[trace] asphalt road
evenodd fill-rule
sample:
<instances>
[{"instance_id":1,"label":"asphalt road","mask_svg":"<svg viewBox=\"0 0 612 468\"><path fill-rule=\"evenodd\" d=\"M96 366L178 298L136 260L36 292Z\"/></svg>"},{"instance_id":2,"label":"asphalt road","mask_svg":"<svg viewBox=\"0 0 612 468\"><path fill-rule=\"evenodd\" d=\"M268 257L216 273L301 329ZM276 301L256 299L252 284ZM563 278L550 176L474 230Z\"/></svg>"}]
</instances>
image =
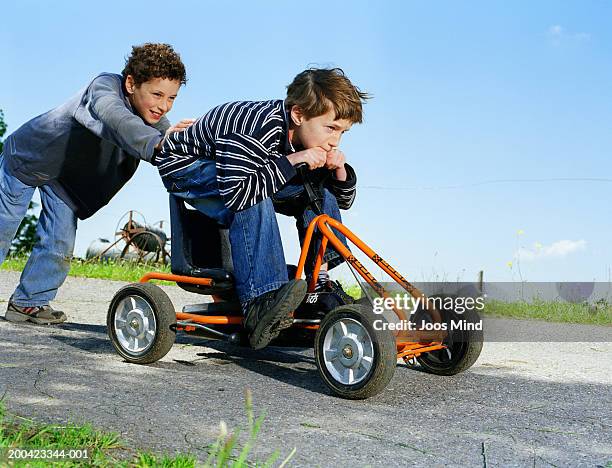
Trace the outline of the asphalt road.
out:
<instances>
[{"instance_id":1,"label":"asphalt road","mask_svg":"<svg viewBox=\"0 0 612 468\"><path fill-rule=\"evenodd\" d=\"M468 372L452 377L435 377L400 364L391 383L383 394L365 401L347 401L332 396L320 380L313 359L313 350L270 348L257 352L220 342L183 336L164 359L147 367L125 363L114 351L104 329L108 304L116 291L126 283L69 277L54 305L68 313L69 322L55 327L13 324L0 319L0 394L4 394L10 411L45 422L90 422L98 428L115 431L135 447L167 452L190 451L202 459L218 433L220 420L230 428L245 427L244 391L251 388L256 413L267 413L252 460L264 460L277 448L284 457L295 447L297 451L291 462L292 466L604 466L612 462L612 349L609 327L581 327L581 335L594 337L590 342L554 342L486 343L479 360ZM172 286L166 289L176 307L202 301L202 296L192 295ZM7 300L18 281L18 273L1 271L0 276L0 298ZM526 327L529 322L507 321L504 326Z\"/></svg>"}]
</instances>

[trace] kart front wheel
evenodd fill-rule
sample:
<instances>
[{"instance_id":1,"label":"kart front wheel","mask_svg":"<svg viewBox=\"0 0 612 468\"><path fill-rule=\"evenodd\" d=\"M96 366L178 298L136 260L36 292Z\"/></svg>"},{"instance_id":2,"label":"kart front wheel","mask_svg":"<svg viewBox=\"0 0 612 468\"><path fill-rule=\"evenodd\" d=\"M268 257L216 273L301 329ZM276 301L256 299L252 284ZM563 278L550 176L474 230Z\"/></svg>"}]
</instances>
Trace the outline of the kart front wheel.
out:
<instances>
[{"instance_id":1,"label":"kart front wheel","mask_svg":"<svg viewBox=\"0 0 612 468\"><path fill-rule=\"evenodd\" d=\"M386 322L382 315L375 315L371 308L360 304L351 304L338 307L329 312L323 319L315 337L315 359L322 379L336 395L349 399L365 399L380 393L394 376L397 360L396 340L393 333L384 326Z\"/></svg>"},{"instance_id":2,"label":"kart front wheel","mask_svg":"<svg viewBox=\"0 0 612 468\"><path fill-rule=\"evenodd\" d=\"M174 343L176 334L175 330L176 316L172 303L165 292L157 286L149 283L134 283L123 288L116 293L111 302L107 316L107 331L115 350L128 362L140 364L146 364L154 362L166 355Z\"/></svg>"}]
</instances>

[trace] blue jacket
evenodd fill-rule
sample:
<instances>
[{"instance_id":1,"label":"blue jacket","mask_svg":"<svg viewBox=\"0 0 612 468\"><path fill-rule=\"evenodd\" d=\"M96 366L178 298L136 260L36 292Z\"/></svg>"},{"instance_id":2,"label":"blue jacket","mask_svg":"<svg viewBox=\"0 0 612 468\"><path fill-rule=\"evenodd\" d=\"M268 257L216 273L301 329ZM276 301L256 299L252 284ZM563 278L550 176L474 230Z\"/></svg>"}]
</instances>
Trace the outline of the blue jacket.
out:
<instances>
[{"instance_id":1,"label":"blue jacket","mask_svg":"<svg viewBox=\"0 0 612 468\"><path fill-rule=\"evenodd\" d=\"M88 218L108 203L111 199L135 173L140 160L151 161L155 148L170 125L165 116L154 126L149 126L133 110L124 92L122 75L103 73L93 79L86 88L62 105L27 122L8 137L4 145L4 155L10 172L25 184L32 186L50 185L53 191L72 208L80 219Z\"/></svg>"}]
</instances>

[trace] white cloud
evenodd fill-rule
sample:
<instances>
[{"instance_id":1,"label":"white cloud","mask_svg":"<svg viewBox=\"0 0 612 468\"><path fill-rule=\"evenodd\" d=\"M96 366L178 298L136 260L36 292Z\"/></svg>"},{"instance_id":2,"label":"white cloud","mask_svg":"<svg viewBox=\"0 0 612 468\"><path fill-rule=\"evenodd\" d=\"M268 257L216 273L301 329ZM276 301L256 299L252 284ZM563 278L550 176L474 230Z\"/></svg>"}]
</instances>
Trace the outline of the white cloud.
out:
<instances>
[{"instance_id":1,"label":"white cloud","mask_svg":"<svg viewBox=\"0 0 612 468\"><path fill-rule=\"evenodd\" d=\"M515 257L520 260L525 261L532 261L545 258L561 258L576 252L585 250L587 244L585 240L560 240L546 246L536 243L530 248L521 248L516 252Z\"/></svg>"},{"instance_id":2,"label":"white cloud","mask_svg":"<svg viewBox=\"0 0 612 468\"><path fill-rule=\"evenodd\" d=\"M548 28L548 35L552 37L558 37L562 36L564 32L564 28L560 25L553 25Z\"/></svg>"},{"instance_id":3,"label":"white cloud","mask_svg":"<svg viewBox=\"0 0 612 468\"><path fill-rule=\"evenodd\" d=\"M573 32L569 31L562 26L557 24L549 27L546 34L550 41L552 45L557 46L564 42L588 42L591 38L591 34L584 32Z\"/></svg>"}]
</instances>

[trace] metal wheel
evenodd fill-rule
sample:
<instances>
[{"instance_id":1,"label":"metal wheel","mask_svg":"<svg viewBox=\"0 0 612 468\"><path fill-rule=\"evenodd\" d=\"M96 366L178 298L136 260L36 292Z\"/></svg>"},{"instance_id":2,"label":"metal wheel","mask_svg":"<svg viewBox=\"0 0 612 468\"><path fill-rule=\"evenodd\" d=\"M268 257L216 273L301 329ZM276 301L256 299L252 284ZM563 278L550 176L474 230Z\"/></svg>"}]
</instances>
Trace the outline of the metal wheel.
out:
<instances>
[{"instance_id":1,"label":"metal wheel","mask_svg":"<svg viewBox=\"0 0 612 468\"><path fill-rule=\"evenodd\" d=\"M176 321L176 317L173 305L168 297L162 289L152 284L144 283L135 283L121 289L114 297L110 304L107 319L107 330L112 343L116 351L129 362L144 364L154 362L165 356L174 343L175 337L174 325Z\"/></svg>"},{"instance_id":2,"label":"metal wheel","mask_svg":"<svg viewBox=\"0 0 612 468\"><path fill-rule=\"evenodd\" d=\"M125 242L126 244L120 254L120 259L133 260L140 262L151 262L156 263L160 261L164 264L166 263L166 257L167 253L164 249L164 242L156 233L145 231L136 234Z\"/></svg>"},{"instance_id":3,"label":"metal wheel","mask_svg":"<svg viewBox=\"0 0 612 468\"><path fill-rule=\"evenodd\" d=\"M371 308L358 304L349 304L335 308L324 317L315 337L315 357L320 374L323 380L336 395L351 399L364 399L380 393L386 386L394 374L396 366L397 356L396 342L392 332L379 325L387 324L383 316L374 314ZM373 326L376 321L378 326Z\"/></svg>"},{"instance_id":4,"label":"metal wheel","mask_svg":"<svg viewBox=\"0 0 612 468\"><path fill-rule=\"evenodd\" d=\"M344 385L352 385L363 381L371 371L374 360L374 347L372 339L367 330L361 323L351 318L346 318L337 321L325 334L323 345L323 357L326 368L336 380Z\"/></svg>"},{"instance_id":5,"label":"metal wheel","mask_svg":"<svg viewBox=\"0 0 612 468\"><path fill-rule=\"evenodd\" d=\"M150 303L144 298L138 295L129 295L122 299L117 305L117 311L114 317L114 327L117 338L121 346L131 353L138 354L146 351L153 344L157 328L156 320Z\"/></svg>"}]
</instances>

